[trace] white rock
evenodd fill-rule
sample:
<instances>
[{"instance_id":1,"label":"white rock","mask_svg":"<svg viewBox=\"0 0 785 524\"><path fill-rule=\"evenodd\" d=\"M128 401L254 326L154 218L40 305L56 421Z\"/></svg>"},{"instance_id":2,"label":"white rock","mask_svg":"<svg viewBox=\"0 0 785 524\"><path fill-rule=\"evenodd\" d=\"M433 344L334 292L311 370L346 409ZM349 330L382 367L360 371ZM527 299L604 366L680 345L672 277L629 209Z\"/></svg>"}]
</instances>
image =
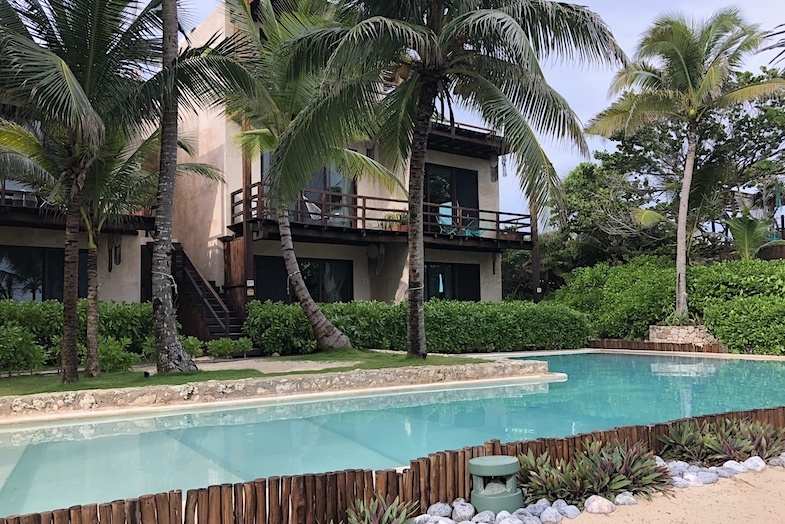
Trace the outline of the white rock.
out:
<instances>
[{"instance_id":1,"label":"white rock","mask_svg":"<svg viewBox=\"0 0 785 524\"><path fill-rule=\"evenodd\" d=\"M764 460L758 456L753 456L743 462L742 465L748 469L757 472L761 472L766 469L766 464Z\"/></svg>"},{"instance_id":2,"label":"white rock","mask_svg":"<svg viewBox=\"0 0 785 524\"><path fill-rule=\"evenodd\" d=\"M525 516L522 520L522 524L542 524L542 523L539 518L532 515L528 515L530 516Z\"/></svg>"},{"instance_id":3,"label":"white rock","mask_svg":"<svg viewBox=\"0 0 785 524\"><path fill-rule=\"evenodd\" d=\"M690 465L687 462L676 460L667 463L668 466L675 466L682 467L686 470Z\"/></svg>"},{"instance_id":4,"label":"white rock","mask_svg":"<svg viewBox=\"0 0 785 524\"><path fill-rule=\"evenodd\" d=\"M745 473L749 471L749 469L740 463L734 460L730 460L723 463L723 467L731 470L737 473Z\"/></svg>"},{"instance_id":5,"label":"white rock","mask_svg":"<svg viewBox=\"0 0 785 524\"><path fill-rule=\"evenodd\" d=\"M526 517L531 517L533 516L529 511L524 508L520 508L513 512L513 515L523 521L525 516Z\"/></svg>"},{"instance_id":6,"label":"white rock","mask_svg":"<svg viewBox=\"0 0 785 524\"><path fill-rule=\"evenodd\" d=\"M719 479L719 475L717 473L709 471L699 471L697 474L698 479L705 485L708 484L712 484L716 483Z\"/></svg>"},{"instance_id":7,"label":"white rock","mask_svg":"<svg viewBox=\"0 0 785 524\"><path fill-rule=\"evenodd\" d=\"M614 502L617 506L636 505L639 503L637 501L634 497L631 492L624 492L617 495L615 498Z\"/></svg>"},{"instance_id":8,"label":"white rock","mask_svg":"<svg viewBox=\"0 0 785 524\"><path fill-rule=\"evenodd\" d=\"M701 470L701 467L697 465L690 465L687 469L688 472L696 473Z\"/></svg>"},{"instance_id":9,"label":"white rock","mask_svg":"<svg viewBox=\"0 0 785 524\"><path fill-rule=\"evenodd\" d=\"M540 516L540 520L542 524L559 524L564 518L557 508L549 507L544 510Z\"/></svg>"},{"instance_id":10,"label":"white rock","mask_svg":"<svg viewBox=\"0 0 785 524\"><path fill-rule=\"evenodd\" d=\"M500 523L502 519L509 517L511 514L509 511L503 510L496 514L495 522L498 524Z\"/></svg>"},{"instance_id":11,"label":"white rock","mask_svg":"<svg viewBox=\"0 0 785 524\"><path fill-rule=\"evenodd\" d=\"M568 506L567 502L562 499L558 499L553 502L552 507L558 510L559 509Z\"/></svg>"},{"instance_id":12,"label":"white rock","mask_svg":"<svg viewBox=\"0 0 785 524\"><path fill-rule=\"evenodd\" d=\"M428 524L456 524L454 520L448 517L434 516L432 516L430 521L429 519Z\"/></svg>"},{"instance_id":13,"label":"white rock","mask_svg":"<svg viewBox=\"0 0 785 524\"><path fill-rule=\"evenodd\" d=\"M782 457L777 457L775 458L769 459L768 464L769 466L776 467L785 467L785 459L781 458Z\"/></svg>"},{"instance_id":14,"label":"white rock","mask_svg":"<svg viewBox=\"0 0 785 524\"><path fill-rule=\"evenodd\" d=\"M577 506L573 505L569 505L559 509L560 513L564 516L569 519L574 519L581 515L581 510Z\"/></svg>"},{"instance_id":15,"label":"white rock","mask_svg":"<svg viewBox=\"0 0 785 524\"><path fill-rule=\"evenodd\" d=\"M689 488L690 487L690 483L686 480L684 478L678 477L672 477L671 481L669 482L675 487L681 489Z\"/></svg>"},{"instance_id":16,"label":"white rock","mask_svg":"<svg viewBox=\"0 0 785 524\"><path fill-rule=\"evenodd\" d=\"M516 517L510 515L502 519L497 521L497 524L523 524L521 520Z\"/></svg>"},{"instance_id":17,"label":"white rock","mask_svg":"<svg viewBox=\"0 0 785 524\"><path fill-rule=\"evenodd\" d=\"M616 510L616 506L609 500L597 495L593 495L586 499L584 505L585 509L588 513L599 514L609 514Z\"/></svg>"},{"instance_id":18,"label":"white rock","mask_svg":"<svg viewBox=\"0 0 785 524\"><path fill-rule=\"evenodd\" d=\"M667 464L661 456L655 455L655 462L657 466L667 466Z\"/></svg>"},{"instance_id":19,"label":"white rock","mask_svg":"<svg viewBox=\"0 0 785 524\"><path fill-rule=\"evenodd\" d=\"M729 468L723 467L713 467L708 470L718 475L719 477L724 478L731 478L735 476L736 472Z\"/></svg>"},{"instance_id":20,"label":"white rock","mask_svg":"<svg viewBox=\"0 0 785 524\"><path fill-rule=\"evenodd\" d=\"M433 516L446 517L450 517L452 514L452 507L448 504L439 502L430 506L427 510L427 514Z\"/></svg>"},{"instance_id":21,"label":"white rock","mask_svg":"<svg viewBox=\"0 0 785 524\"><path fill-rule=\"evenodd\" d=\"M427 514L423 514L418 516L413 519L413 524L428 524L432 516Z\"/></svg>"},{"instance_id":22,"label":"white rock","mask_svg":"<svg viewBox=\"0 0 785 524\"><path fill-rule=\"evenodd\" d=\"M540 498L536 503L536 505L546 507L551 507L551 504L549 500L545 498Z\"/></svg>"},{"instance_id":23,"label":"white rock","mask_svg":"<svg viewBox=\"0 0 785 524\"><path fill-rule=\"evenodd\" d=\"M495 523L496 516L495 513L489 510L481 512L474 516L471 520L475 523L490 524Z\"/></svg>"},{"instance_id":24,"label":"white rock","mask_svg":"<svg viewBox=\"0 0 785 524\"><path fill-rule=\"evenodd\" d=\"M541 505L533 504L528 506L525 509L534 516L539 518L539 517L546 507Z\"/></svg>"},{"instance_id":25,"label":"white rock","mask_svg":"<svg viewBox=\"0 0 785 524\"><path fill-rule=\"evenodd\" d=\"M676 476L680 477L684 475L687 471L687 467L680 464L669 464L667 468L668 474L671 476Z\"/></svg>"},{"instance_id":26,"label":"white rock","mask_svg":"<svg viewBox=\"0 0 785 524\"><path fill-rule=\"evenodd\" d=\"M451 505L455 506L456 504L460 503L464 503L467 501L463 498L461 498L459 497L454 500Z\"/></svg>"},{"instance_id":27,"label":"white rock","mask_svg":"<svg viewBox=\"0 0 785 524\"><path fill-rule=\"evenodd\" d=\"M689 483L691 487L700 487L704 485L702 481L701 481L696 473L689 473L689 472L684 474L683 479Z\"/></svg>"},{"instance_id":28,"label":"white rock","mask_svg":"<svg viewBox=\"0 0 785 524\"><path fill-rule=\"evenodd\" d=\"M457 501L453 503L453 511L451 516L453 520L457 522L464 521L468 521L472 519L476 513L474 506L464 501L458 502Z\"/></svg>"}]
</instances>

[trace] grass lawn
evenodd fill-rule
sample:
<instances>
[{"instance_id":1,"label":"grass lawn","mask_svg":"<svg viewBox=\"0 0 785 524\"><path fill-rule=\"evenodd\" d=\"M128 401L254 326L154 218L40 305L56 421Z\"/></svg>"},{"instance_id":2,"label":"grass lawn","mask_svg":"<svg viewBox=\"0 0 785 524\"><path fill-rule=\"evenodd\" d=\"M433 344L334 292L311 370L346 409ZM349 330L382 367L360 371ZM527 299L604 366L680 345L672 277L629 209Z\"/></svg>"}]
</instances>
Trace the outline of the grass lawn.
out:
<instances>
[{"instance_id":1,"label":"grass lawn","mask_svg":"<svg viewBox=\"0 0 785 524\"><path fill-rule=\"evenodd\" d=\"M424 359L408 357L405 353L387 353L353 350L339 350L294 357L285 357L276 360L322 362L347 362L347 366L311 371L299 371L288 373L263 373L254 369L203 371L185 374L155 375L144 377L144 373L140 371L105 373L96 378L88 378L81 377L79 382L63 385L57 375L28 375L0 378L0 396L23 395L52 392L133 387L143 387L149 385L174 385L212 380L233 380L246 378L298 374L315 374L358 369L376 369L420 365L457 365L469 363L478 363L487 361L473 358L434 355Z\"/></svg>"}]
</instances>

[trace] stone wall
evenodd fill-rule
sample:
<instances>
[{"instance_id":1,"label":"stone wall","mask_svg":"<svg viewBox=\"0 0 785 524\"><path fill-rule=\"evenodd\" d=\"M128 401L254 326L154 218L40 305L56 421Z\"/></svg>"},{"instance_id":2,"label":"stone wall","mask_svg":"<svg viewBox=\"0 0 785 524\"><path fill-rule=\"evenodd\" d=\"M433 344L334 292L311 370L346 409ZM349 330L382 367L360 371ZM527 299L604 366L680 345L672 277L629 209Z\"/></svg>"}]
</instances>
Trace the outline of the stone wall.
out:
<instances>
[{"instance_id":1,"label":"stone wall","mask_svg":"<svg viewBox=\"0 0 785 524\"><path fill-rule=\"evenodd\" d=\"M649 327L649 340L652 342L693 344L697 345L712 344L719 344L718 340L706 330L705 326L699 325L671 326L664 326L654 325Z\"/></svg>"},{"instance_id":2,"label":"stone wall","mask_svg":"<svg viewBox=\"0 0 785 524\"><path fill-rule=\"evenodd\" d=\"M231 381L210 381L171 386L163 385L135 388L96 390L0 397L0 422L12 422L14 418L67 414L71 413L75 416L102 410L123 410L139 408L195 404L218 401L242 400L373 388L535 376L548 374L547 363L542 361L524 361L500 360L495 362L449 366L428 366L363 370L313 375L285 376L265 378L254 378Z\"/></svg>"}]
</instances>

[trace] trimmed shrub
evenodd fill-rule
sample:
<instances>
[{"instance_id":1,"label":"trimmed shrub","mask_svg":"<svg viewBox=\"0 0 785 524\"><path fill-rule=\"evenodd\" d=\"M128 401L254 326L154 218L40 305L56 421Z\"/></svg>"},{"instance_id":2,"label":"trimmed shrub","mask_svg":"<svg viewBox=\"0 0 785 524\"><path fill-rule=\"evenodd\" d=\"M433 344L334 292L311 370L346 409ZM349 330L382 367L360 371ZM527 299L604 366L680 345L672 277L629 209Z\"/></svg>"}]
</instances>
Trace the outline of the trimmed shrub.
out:
<instances>
[{"instance_id":1,"label":"trimmed shrub","mask_svg":"<svg viewBox=\"0 0 785 524\"><path fill-rule=\"evenodd\" d=\"M203 356L204 343L196 337L192 336L186 336L180 335L180 341L182 346L184 350L191 358L195 358ZM153 337L153 355L155 355L155 342Z\"/></svg>"},{"instance_id":2,"label":"trimmed shrub","mask_svg":"<svg viewBox=\"0 0 785 524\"><path fill-rule=\"evenodd\" d=\"M232 339L226 338L219 338L208 341L206 345L207 347L207 354L214 359L223 359L230 358L234 352L234 343Z\"/></svg>"},{"instance_id":3,"label":"trimmed shrub","mask_svg":"<svg viewBox=\"0 0 785 524\"><path fill-rule=\"evenodd\" d=\"M613 266L603 263L593 267L576 269L569 276L567 285L557 292L555 301L583 312L589 316L598 336L602 338L646 338L649 325L663 321L674 308L675 296L675 270L668 258L643 256L623 265Z\"/></svg>"},{"instance_id":4,"label":"trimmed shrub","mask_svg":"<svg viewBox=\"0 0 785 524\"><path fill-rule=\"evenodd\" d=\"M9 377L13 372L28 371L33 370L42 366L44 358L44 352L42 347L35 343L34 336L16 323L6 323L0 326L0 370L7 372Z\"/></svg>"},{"instance_id":5,"label":"trimmed shrub","mask_svg":"<svg viewBox=\"0 0 785 524\"><path fill-rule=\"evenodd\" d=\"M456 353L571 348L585 347L590 333L590 326L586 316L560 304L548 303L535 304L517 301L486 303L430 300L425 304L426 332L429 351L437 353ZM406 349L406 303L390 304L379 302L353 302L321 305L323 313L349 337L355 347L367 349L385 349L402 351ZM265 354L277 352L283 355L310 353L316 349L316 343L301 308L297 305L267 302L253 302L248 305L248 317L244 326L255 347L260 347Z\"/></svg>"},{"instance_id":6,"label":"trimmed shrub","mask_svg":"<svg viewBox=\"0 0 785 524\"><path fill-rule=\"evenodd\" d=\"M36 343L55 353L59 353L59 338L62 334L62 303L54 300L39 302L16 302L12 300L1 300L0 305L0 326L10 323L15 323L33 336ZM146 337L153 332L152 303L100 302L99 307L99 336L114 338L116 340L129 339L128 351L141 354ZM83 344L86 342L86 300L80 300L78 306L78 341Z\"/></svg>"},{"instance_id":7,"label":"trimmed shrub","mask_svg":"<svg viewBox=\"0 0 785 524\"><path fill-rule=\"evenodd\" d=\"M769 296L756 296L737 298L726 301L715 300L708 303L704 311L704 320L707 327L732 353L749 353L773 355L785 355L785 298L779 297Z\"/></svg>"},{"instance_id":8,"label":"trimmed shrub","mask_svg":"<svg viewBox=\"0 0 785 524\"><path fill-rule=\"evenodd\" d=\"M102 337L99 337L99 346L98 350L100 367L103 372L120 372L130 370L133 365L138 363L140 359L139 355L129 352L130 339L126 337L119 340L112 337Z\"/></svg>"},{"instance_id":9,"label":"trimmed shrub","mask_svg":"<svg viewBox=\"0 0 785 524\"><path fill-rule=\"evenodd\" d=\"M731 261L704 266L694 266L689 269L688 278L688 288L690 308L701 314L712 301L728 301L736 298L758 296L785 297L785 260L752 260L750 261Z\"/></svg>"}]
</instances>

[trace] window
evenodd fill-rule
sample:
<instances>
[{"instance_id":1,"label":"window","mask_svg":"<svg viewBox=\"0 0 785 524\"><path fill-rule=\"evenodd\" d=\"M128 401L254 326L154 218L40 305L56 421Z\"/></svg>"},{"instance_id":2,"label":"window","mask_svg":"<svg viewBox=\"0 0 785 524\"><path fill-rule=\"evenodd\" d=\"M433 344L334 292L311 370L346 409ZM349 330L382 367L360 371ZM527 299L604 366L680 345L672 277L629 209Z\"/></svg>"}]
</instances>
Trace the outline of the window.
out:
<instances>
[{"instance_id":1,"label":"window","mask_svg":"<svg viewBox=\"0 0 785 524\"><path fill-rule=\"evenodd\" d=\"M354 180L330 168L324 168L312 177L302 192L303 201L299 203L296 210L289 217L293 222L326 224L332 226L351 227L356 214L354 206L355 200L352 196L355 192L355 185Z\"/></svg>"},{"instance_id":2,"label":"window","mask_svg":"<svg viewBox=\"0 0 785 524\"><path fill-rule=\"evenodd\" d=\"M480 301L480 265L464 264L436 263L426 263L425 268L426 281L425 288L425 296L426 300L433 298L449 300Z\"/></svg>"},{"instance_id":3,"label":"window","mask_svg":"<svg viewBox=\"0 0 785 524\"><path fill-rule=\"evenodd\" d=\"M52 299L63 300L64 249L11 246L0 246L0 299L10 299L18 301L38 301ZM83 251L79 255L79 297L85 297L87 293L87 253Z\"/></svg>"},{"instance_id":4,"label":"window","mask_svg":"<svg viewBox=\"0 0 785 524\"><path fill-rule=\"evenodd\" d=\"M353 271L352 260L299 259L300 271L311 294L316 302L348 302L353 300ZM265 300L281 301L289 303L296 300L293 292L287 284L287 273L283 259L279 257L255 257L256 300Z\"/></svg>"},{"instance_id":5,"label":"window","mask_svg":"<svg viewBox=\"0 0 785 524\"><path fill-rule=\"evenodd\" d=\"M478 173L475 171L433 164L426 164L426 202L435 204L427 210L434 214L427 217L430 223L429 229L434 232L450 232L449 228L438 228L439 223L444 227L445 221L444 213L457 213L455 208L460 207L470 211L461 210L461 224L454 222L459 217L448 218L445 222L466 227L473 220L477 220L479 216Z\"/></svg>"}]
</instances>

